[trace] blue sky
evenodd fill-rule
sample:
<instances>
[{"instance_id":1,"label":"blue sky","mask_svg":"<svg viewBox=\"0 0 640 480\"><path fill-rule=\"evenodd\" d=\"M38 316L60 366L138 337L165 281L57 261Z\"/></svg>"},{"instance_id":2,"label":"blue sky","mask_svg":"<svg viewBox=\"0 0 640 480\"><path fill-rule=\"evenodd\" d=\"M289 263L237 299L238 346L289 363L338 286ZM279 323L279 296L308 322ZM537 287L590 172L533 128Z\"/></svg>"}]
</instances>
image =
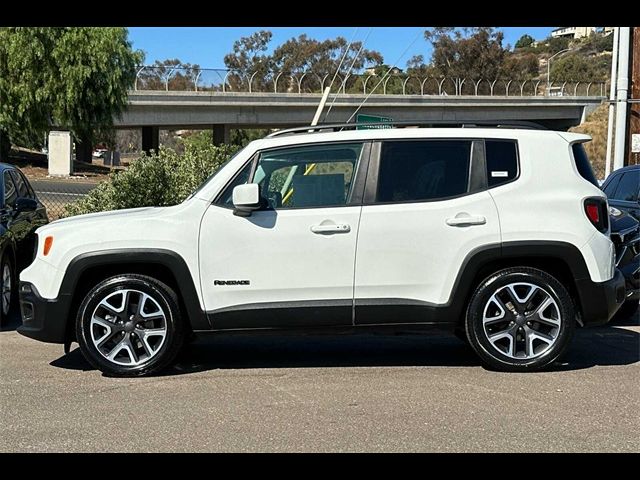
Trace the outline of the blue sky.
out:
<instances>
[{"instance_id":1,"label":"blue sky","mask_svg":"<svg viewBox=\"0 0 640 480\"><path fill-rule=\"evenodd\" d=\"M320 40L342 36L349 40L355 35L355 40L362 40L366 37L370 27L343 27L130 27L129 38L133 44L134 48L143 50L146 55L145 63L151 64L156 60L179 58L182 62L195 63L207 68L224 68L223 56L231 51L233 42L243 36L247 36L258 30L269 30L273 32L271 46L275 47L292 37L305 33L310 37ZM424 31L424 27L373 27L364 48L377 50L383 54L385 63L393 65L420 31ZM509 44L513 45L522 34L527 33L538 39L546 38L554 27L499 27L505 34L504 45ZM407 60L414 55L423 54L427 60L431 53L430 45L420 36L398 63L399 68L404 68Z\"/></svg>"}]
</instances>

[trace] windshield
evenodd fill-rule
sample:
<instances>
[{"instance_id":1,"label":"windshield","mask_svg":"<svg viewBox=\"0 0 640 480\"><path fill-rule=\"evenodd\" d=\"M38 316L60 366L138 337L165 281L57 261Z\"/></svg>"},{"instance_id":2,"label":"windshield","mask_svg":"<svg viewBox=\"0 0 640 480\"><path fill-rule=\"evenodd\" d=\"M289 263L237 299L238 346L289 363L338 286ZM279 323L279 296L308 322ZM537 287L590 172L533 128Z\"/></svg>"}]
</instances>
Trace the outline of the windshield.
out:
<instances>
[{"instance_id":1,"label":"windshield","mask_svg":"<svg viewBox=\"0 0 640 480\"><path fill-rule=\"evenodd\" d=\"M233 155L221 165L196 189L185 199L185 201L189 200L194 197L197 193L203 189L205 185L209 182L229 163L241 153L245 149L241 149Z\"/></svg>"}]
</instances>

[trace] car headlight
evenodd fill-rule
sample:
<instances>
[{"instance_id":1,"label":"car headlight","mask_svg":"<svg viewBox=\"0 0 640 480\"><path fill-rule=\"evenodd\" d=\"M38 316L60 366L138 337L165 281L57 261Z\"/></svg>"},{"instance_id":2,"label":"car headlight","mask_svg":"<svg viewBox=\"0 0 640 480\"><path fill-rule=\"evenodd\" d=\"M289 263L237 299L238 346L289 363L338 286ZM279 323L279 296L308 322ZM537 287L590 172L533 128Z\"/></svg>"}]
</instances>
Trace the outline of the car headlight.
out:
<instances>
[{"instance_id":1,"label":"car headlight","mask_svg":"<svg viewBox=\"0 0 640 480\"><path fill-rule=\"evenodd\" d=\"M618 209L614 207L610 206L609 207L609 211L611 216L617 217L623 214L622 213L619 209Z\"/></svg>"}]
</instances>

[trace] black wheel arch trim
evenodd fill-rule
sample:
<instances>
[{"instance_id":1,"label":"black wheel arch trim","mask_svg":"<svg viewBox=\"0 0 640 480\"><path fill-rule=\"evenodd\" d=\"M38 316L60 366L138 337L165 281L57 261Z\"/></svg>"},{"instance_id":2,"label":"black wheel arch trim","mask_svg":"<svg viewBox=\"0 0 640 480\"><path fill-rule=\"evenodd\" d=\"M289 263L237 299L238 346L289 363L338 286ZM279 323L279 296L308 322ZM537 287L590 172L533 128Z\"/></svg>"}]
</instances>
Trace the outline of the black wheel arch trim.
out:
<instances>
[{"instance_id":1,"label":"black wheel arch trim","mask_svg":"<svg viewBox=\"0 0 640 480\"><path fill-rule=\"evenodd\" d=\"M481 279L476 278L483 268L494 262L517 260L523 259L525 265L527 259L538 259L542 260L557 259L568 267L575 281L590 281L588 269L580 250L574 245L567 242L557 241L511 241L513 242L496 243L479 247L471 251L465 258L456 278L448 302L442 306L449 310L449 318L462 319L475 282ZM583 298L579 298L580 308L584 302Z\"/></svg>"},{"instance_id":2,"label":"black wheel arch trim","mask_svg":"<svg viewBox=\"0 0 640 480\"><path fill-rule=\"evenodd\" d=\"M173 251L165 249L126 249L114 249L94 251L79 255L70 262L66 270L59 292L58 299L67 299L66 308L67 316L71 305L71 301L76 289L78 280L85 271L94 267L123 264L161 265L169 269L176 281L176 286L184 304L189 322L194 330L212 328L201 306L195 284L189 268L182 256Z\"/></svg>"}]
</instances>

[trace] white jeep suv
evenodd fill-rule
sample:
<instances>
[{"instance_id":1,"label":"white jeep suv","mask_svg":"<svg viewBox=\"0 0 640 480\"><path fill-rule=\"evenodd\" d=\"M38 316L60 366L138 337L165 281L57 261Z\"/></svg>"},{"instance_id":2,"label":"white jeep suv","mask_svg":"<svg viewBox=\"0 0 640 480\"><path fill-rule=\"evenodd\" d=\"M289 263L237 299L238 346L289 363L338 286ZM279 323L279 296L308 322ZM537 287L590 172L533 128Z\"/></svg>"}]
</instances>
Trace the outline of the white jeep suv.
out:
<instances>
[{"instance_id":1,"label":"white jeep suv","mask_svg":"<svg viewBox=\"0 0 640 480\"><path fill-rule=\"evenodd\" d=\"M582 326L605 324L624 300L624 280L615 267L613 245L609 238L607 199L595 181L582 144L591 138L580 134L517 128L400 128L334 131L304 129L283 131L250 143L186 200L173 207L143 208L86 215L56 221L39 229L36 259L20 276L20 296L23 319L19 332L35 339L69 345L76 340L88 362L107 374L125 376L152 374L170 365L191 333L286 330L304 331L393 329L405 331L444 326L466 339L485 365L498 370L531 371L547 367L565 351L576 323Z\"/></svg>"}]
</instances>

